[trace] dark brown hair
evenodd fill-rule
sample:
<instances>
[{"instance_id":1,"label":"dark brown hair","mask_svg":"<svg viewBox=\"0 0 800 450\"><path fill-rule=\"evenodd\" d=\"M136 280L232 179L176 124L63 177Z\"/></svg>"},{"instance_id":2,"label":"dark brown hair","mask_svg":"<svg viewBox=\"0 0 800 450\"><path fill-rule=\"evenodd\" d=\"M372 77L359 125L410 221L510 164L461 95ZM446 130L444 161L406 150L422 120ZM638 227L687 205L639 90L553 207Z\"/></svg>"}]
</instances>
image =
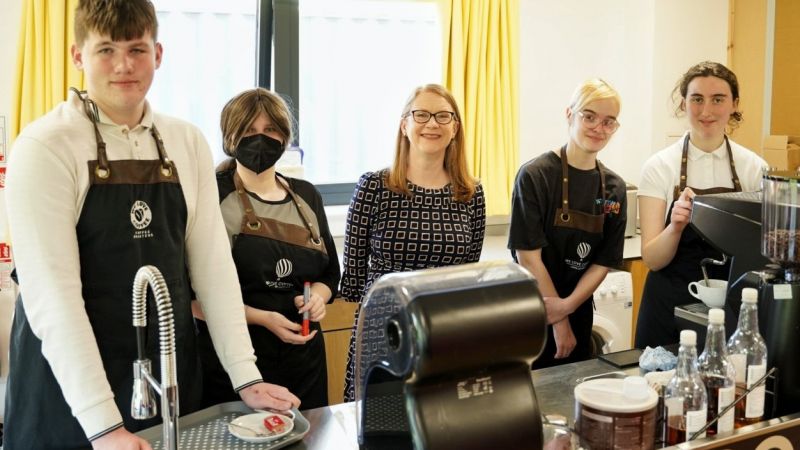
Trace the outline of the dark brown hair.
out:
<instances>
[{"instance_id":1,"label":"dark brown hair","mask_svg":"<svg viewBox=\"0 0 800 450\"><path fill-rule=\"evenodd\" d=\"M675 112L677 117L684 113L684 104L688 91L688 86L693 79L699 77L707 77L712 76L723 80L728 83L732 94L732 100L736 103L739 99L739 87L736 75L729 69L725 66L719 63L710 61L704 61L693 66L682 76L676 85L672 93L673 101L677 104ZM728 121L729 128L735 129L743 119L740 111L736 110L731 115Z\"/></svg>"},{"instance_id":2,"label":"dark brown hair","mask_svg":"<svg viewBox=\"0 0 800 450\"><path fill-rule=\"evenodd\" d=\"M138 39L149 31L154 42L157 41L158 24L153 3L148 0L80 0L75 10L74 27L75 40L78 47L82 46L91 31L101 35L107 35L114 41L118 41Z\"/></svg>"}]
</instances>

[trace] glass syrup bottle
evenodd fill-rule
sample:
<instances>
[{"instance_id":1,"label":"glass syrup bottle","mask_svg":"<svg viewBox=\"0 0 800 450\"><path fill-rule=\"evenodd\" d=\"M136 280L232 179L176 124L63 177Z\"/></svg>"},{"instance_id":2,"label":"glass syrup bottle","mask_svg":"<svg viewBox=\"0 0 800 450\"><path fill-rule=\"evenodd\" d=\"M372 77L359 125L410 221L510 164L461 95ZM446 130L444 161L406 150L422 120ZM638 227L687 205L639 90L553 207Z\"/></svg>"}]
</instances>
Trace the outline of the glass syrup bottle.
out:
<instances>
[{"instance_id":1,"label":"glass syrup bottle","mask_svg":"<svg viewBox=\"0 0 800 450\"><path fill-rule=\"evenodd\" d=\"M698 359L698 368L707 392L707 421L714 419L722 410L733 402L735 398L735 373L733 364L727 358L726 338L724 325L725 315L723 309L713 308L708 312L708 326L704 350ZM734 427L734 411L732 408L707 429L707 434L711 436L732 431Z\"/></svg>"},{"instance_id":2,"label":"glass syrup bottle","mask_svg":"<svg viewBox=\"0 0 800 450\"><path fill-rule=\"evenodd\" d=\"M765 374L767 369L767 348L764 340L759 332L757 303L758 297L758 290L751 288L744 288L742 292L742 301L737 328L728 341L727 348L729 359L734 366L736 374L736 394L737 398L748 388ZM734 426L737 428L759 422L764 417L765 387L763 383L747 395L745 399L736 405Z\"/></svg>"},{"instance_id":3,"label":"glass syrup bottle","mask_svg":"<svg viewBox=\"0 0 800 450\"><path fill-rule=\"evenodd\" d=\"M680 345L676 370L675 374L665 388L665 404L667 412L667 445L673 445L685 442L698 430L705 425L707 413L707 392L698 370L696 344L697 337L695 332L691 330L683 330L680 334ZM704 433L698 437L705 437Z\"/></svg>"}]
</instances>

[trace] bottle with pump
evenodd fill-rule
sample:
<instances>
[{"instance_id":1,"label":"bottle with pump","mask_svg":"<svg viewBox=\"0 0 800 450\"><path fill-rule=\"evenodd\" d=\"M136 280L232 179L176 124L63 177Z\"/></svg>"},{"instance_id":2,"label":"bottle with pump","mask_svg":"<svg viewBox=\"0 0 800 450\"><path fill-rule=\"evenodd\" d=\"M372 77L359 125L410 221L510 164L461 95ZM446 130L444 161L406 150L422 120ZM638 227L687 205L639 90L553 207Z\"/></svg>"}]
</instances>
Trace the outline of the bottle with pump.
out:
<instances>
[{"instance_id":1,"label":"bottle with pump","mask_svg":"<svg viewBox=\"0 0 800 450\"><path fill-rule=\"evenodd\" d=\"M698 368L707 392L707 421L711 421L725 408L735 400L735 372L734 367L727 357L726 338L724 325L725 315L723 309L713 308L708 312L708 326L704 350L698 359ZM734 429L734 411L730 410L722 416L705 431L711 436L721 433L729 432Z\"/></svg>"},{"instance_id":2,"label":"bottle with pump","mask_svg":"<svg viewBox=\"0 0 800 450\"><path fill-rule=\"evenodd\" d=\"M693 330L683 330L680 334L680 344L676 372L665 388L665 404L667 412L667 445L674 445L685 442L697 431L705 425L707 414L707 395L705 386L700 376L697 365L696 334ZM704 433L698 437L705 437Z\"/></svg>"},{"instance_id":3,"label":"bottle with pump","mask_svg":"<svg viewBox=\"0 0 800 450\"><path fill-rule=\"evenodd\" d=\"M757 303L758 297L758 290L751 288L744 288L742 292L742 301L737 328L728 341L727 348L729 359L734 366L736 379L736 397L740 395L767 372L767 349L766 344L759 332ZM762 384L747 395L745 399L737 404L735 408L735 428L757 423L764 418L765 386Z\"/></svg>"}]
</instances>

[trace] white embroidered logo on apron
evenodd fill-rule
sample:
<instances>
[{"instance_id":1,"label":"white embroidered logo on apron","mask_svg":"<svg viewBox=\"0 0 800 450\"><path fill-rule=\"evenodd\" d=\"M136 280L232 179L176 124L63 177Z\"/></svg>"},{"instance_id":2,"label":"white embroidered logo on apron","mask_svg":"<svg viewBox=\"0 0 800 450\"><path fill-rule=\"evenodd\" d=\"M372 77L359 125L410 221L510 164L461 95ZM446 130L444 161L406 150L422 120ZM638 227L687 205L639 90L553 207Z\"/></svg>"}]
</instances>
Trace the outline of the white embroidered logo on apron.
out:
<instances>
[{"instance_id":1,"label":"white embroidered logo on apron","mask_svg":"<svg viewBox=\"0 0 800 450\"><path fill-rule=\"evenodd\" d=\"M589 261L585 261L585 258L590 254L591 250L591 245L585 242L582 242L577 245L576 250L577 256L579 256L579 260L575 260L570 258L565 258L564 262L571 270L581 271L585 270L589 263Z\"/></svg>"},{"instance_id":2,"label":"white embroidered logo on apron","mask_svg":"<svg viewBox=\"0 0 800 450\"><path fill-rule=\"evenodd\" d=\"M581 260L582 260L587 257L591 249L591 247L588 243L582 242L578 245L577 249L577 253Z\"/></svg>"},{"instance_id":3,"label":"white embroidered logo on apron","mask_svg":"<svg viewBox=\"0 0 800 450\"><path fill-rule=\"evenodd\" d=\"M276 267L276 273L278 280L287 276L292 273L292 264L290 260L283 258L277 262Z\"/></svg>"},{"instance_id":4,"label":"white embroidered logo on apron","mask_svg":"<svg viewBox=\"0 0 800 450\"><path fill-rule=\"evenodd\" d=\"M132 224L137 231L133 235L133 239L150 238L154 236L151 231L146 229L152 221L152 213L150 207L144 201L138 200L133 205L130 212L130 219Z\"/></svg>"},{"instance_id":5,"label":"white embroidered logo on apron","mask_svg":"<svg viewBox=\"0 0 800 450\"><path fill-rule=\"evenodd\" d=\"M278 260L275 267L275 272L277 277L276 281L266 281L265 283L268 287L276 289L290 289L294 286L290 283L281 281L281 278L285 278L291 274L293 269L293 265L291 261L285 258L281 258L283 259Z\"/></svg>"}]
</instances>

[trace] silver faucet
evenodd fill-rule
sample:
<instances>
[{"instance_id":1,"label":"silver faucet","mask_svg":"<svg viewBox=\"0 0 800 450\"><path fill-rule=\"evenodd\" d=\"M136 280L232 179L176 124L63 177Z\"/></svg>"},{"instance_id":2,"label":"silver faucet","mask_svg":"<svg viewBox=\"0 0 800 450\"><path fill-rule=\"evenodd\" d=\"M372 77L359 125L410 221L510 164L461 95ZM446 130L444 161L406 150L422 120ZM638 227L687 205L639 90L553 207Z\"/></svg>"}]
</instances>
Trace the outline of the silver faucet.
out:
<instances>
[{"instance_id":1,"label":"silver faucet","mask_svg":"<svg viewBox=\"0 0 800 450\"><path fill-rule=\"evenodd\" d=\"M140 268L136 273L133 288L133 325L136 329L137 339L137 360L133 362L134 374L133 393L131 407L131 414L134 419L148 419L156 416L155 391L161 395L161 405L163 436L163 448L167 450L178 450L178 425L179 401L177 379L175 340L173 309L167 286L160 272L156 267L148 265ZM161 384L151 375L151 361L145 357L145 342L147 321L146 306L146 296L148 283L153 292L158 312L159 323Z\"/></svg>"}]
</instances>

